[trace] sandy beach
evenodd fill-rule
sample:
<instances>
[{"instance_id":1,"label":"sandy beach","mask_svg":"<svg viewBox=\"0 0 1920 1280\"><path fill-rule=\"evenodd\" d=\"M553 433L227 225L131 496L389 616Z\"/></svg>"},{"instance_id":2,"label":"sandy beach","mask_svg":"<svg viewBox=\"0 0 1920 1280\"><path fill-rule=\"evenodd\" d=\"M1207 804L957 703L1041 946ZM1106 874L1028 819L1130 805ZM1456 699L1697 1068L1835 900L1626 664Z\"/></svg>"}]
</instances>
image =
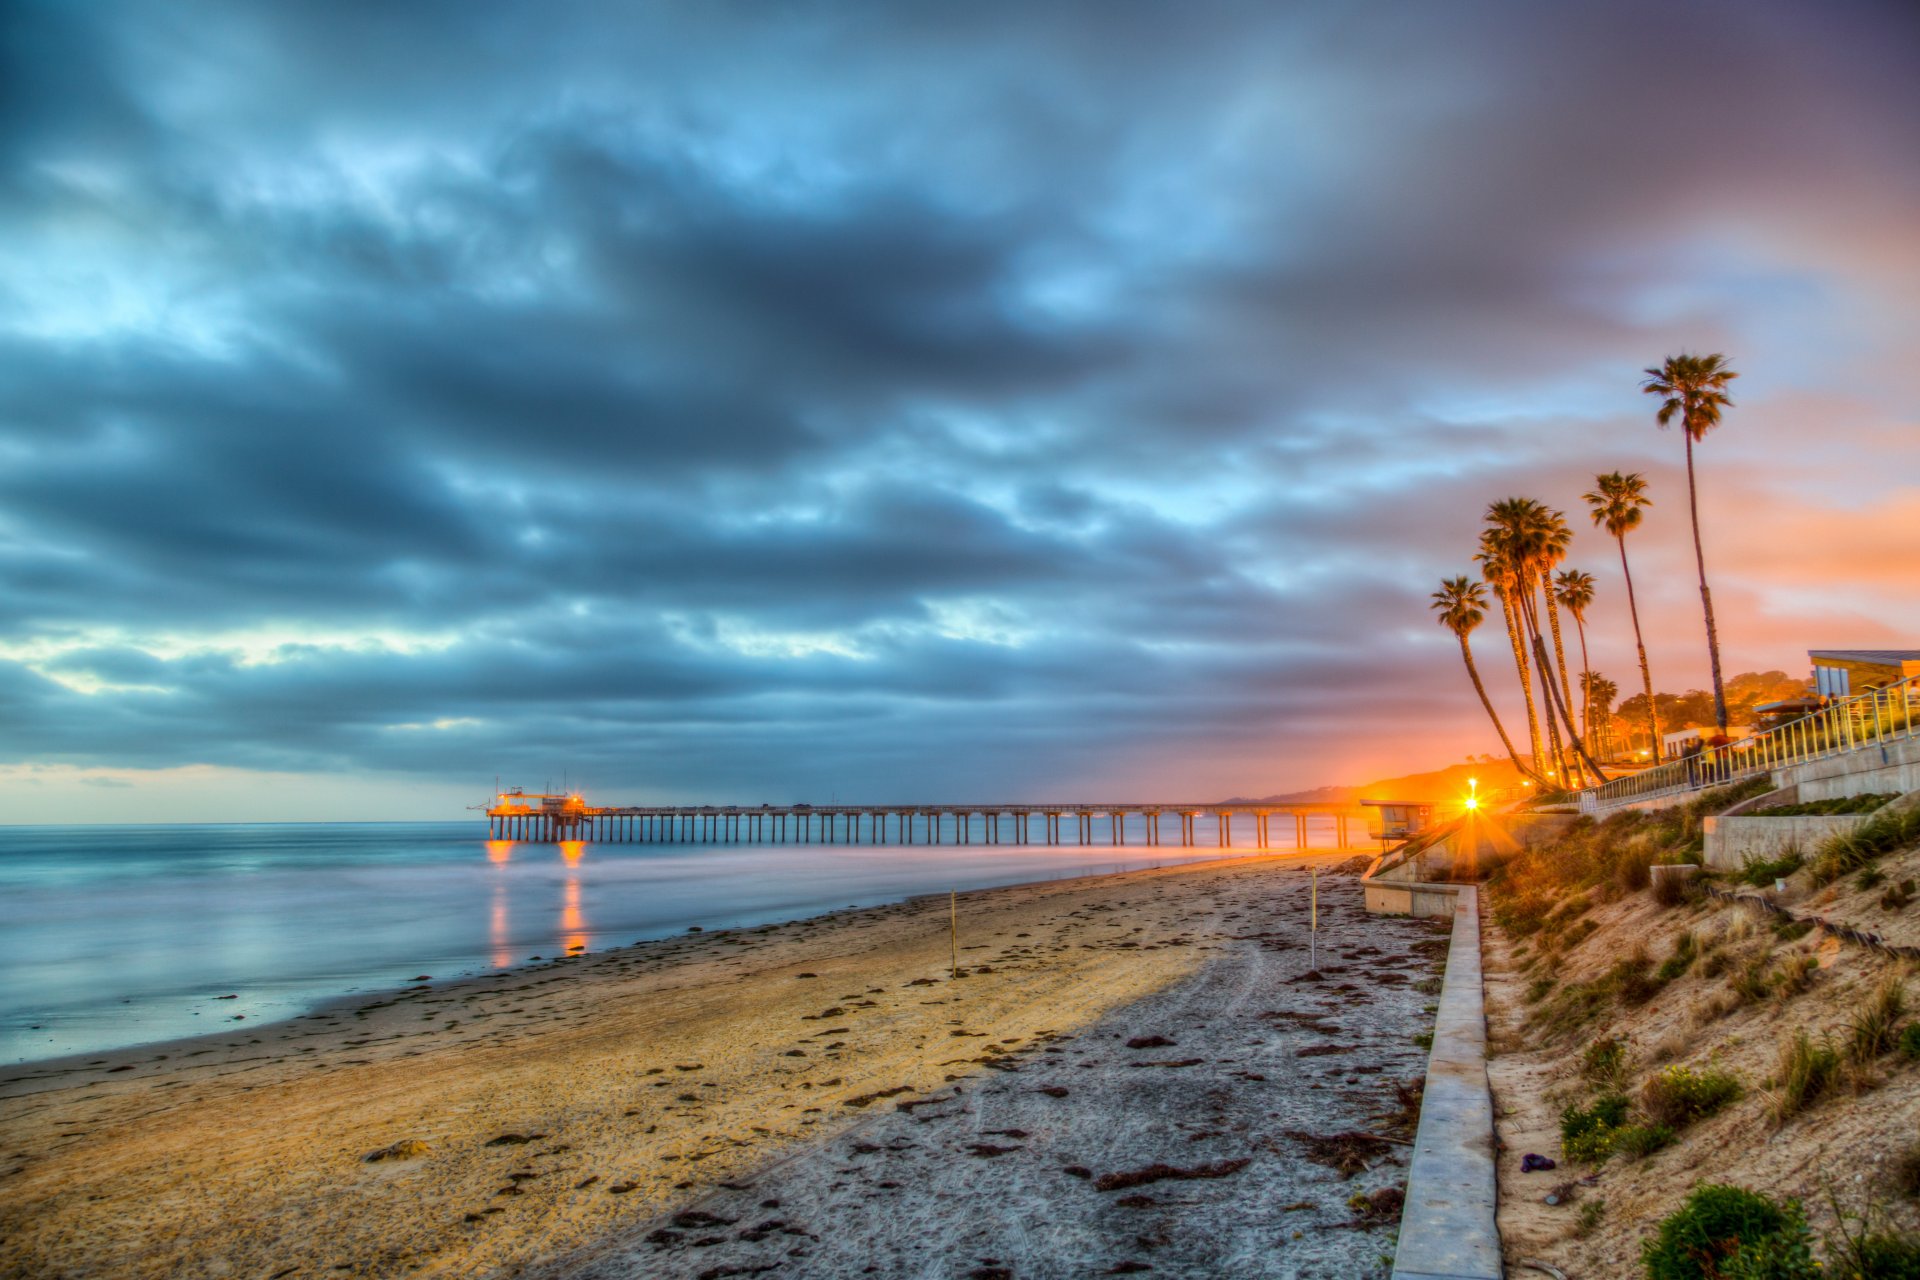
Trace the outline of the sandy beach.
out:
<instances>
[{"instance_id":1,"label":"sandy beach","mask_svg":"<svg viewBox=\"0 0 1920 1280\"><path fill-rule=\"evenodd\" d=\"M1420 1076L1437 937L1429 925L1364 917L1351 875L1323 878L1320 976L1305 978L1305 859L1255 858L960 894L960 981L949 978L948 901L924 899L762 928L686 936L331 1008L283 1024L12 1070L0 1086L0 1273L25 1276L606 1275L1069 1275L1098 1266L1201 1275L1286 1247L1292 1274L1358 1275L1377 1264L1396 1213L1349 1205L1355 1191L1392 1198L1399 1083ZM1346 1132L1384 1135L1325 1148L1311 1140ZM1181 1173L1127 1182L1158 1165Z\"/></svg>"}]
</instances>

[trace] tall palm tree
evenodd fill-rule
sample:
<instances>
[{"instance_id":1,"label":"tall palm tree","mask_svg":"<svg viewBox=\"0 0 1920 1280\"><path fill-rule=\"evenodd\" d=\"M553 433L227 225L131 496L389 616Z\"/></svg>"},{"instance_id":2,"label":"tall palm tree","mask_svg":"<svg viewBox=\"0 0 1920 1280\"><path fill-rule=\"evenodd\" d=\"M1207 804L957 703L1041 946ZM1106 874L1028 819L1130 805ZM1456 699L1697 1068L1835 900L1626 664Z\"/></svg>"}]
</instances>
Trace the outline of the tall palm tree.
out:
<instances>
[{"instance_id":1,"label":"tall palm tree","mask_svg":"<svg viewBox=\"0 0 1920 1280\"><path fill-rule=\"evenodd\" d=\"M1605 778L1582 744L1561 691L1556 687L1539 620L1535 591L1543 587L1551 597L1551 581L1547 566L1564 551L1565 521L1535 499L1511 498L1490 504L1486 516L1489 526L1482 543L1509 566L1519 586L1513 595L1526 630L1545 694L1543 701L1550 745L1556 757L1561 757L1560 726L1565 724L1573 753L1596 779ZM1563 786L1575 781L1563 757L1557 773Z\"/></svg>"},{"instance_id":2,"label":"tall palm tree","mask_svg":"<svg viewBox=\"0 0 1920 1280\"><path fill-rule=\"evenodd\" d=\"M1619 692L1617 684L1600 673L1589 671L1584 676L1584 692L1590 712L1597 710L1597 724L1589 722L1597 744L1597 754L1611 754L1614 741L1611 707Z\"/></svg>"},{"instance_id":3,"label":"tall palm tree","mask_svg":"<svg viewBox=\"0 0 1920 1280\"><path fill-rule=\"evenodd\" d=\"M1533 772L1542 772L1548 767L1533 690L1531 672L1515 597L1519 587L1519 576L1496 530L1489 529L1482 532L1479 550L1474 557L1489 587L1501 602L1508 635L1526 710Z\"/></svg>"},{"instance_id":4,"label":"tall palm tree","mask_svg":"<svg viewBox=\"0 0 1920 1280\"><path fill-rule=\"evenodd\" d=\"M1663 429L1677 416L1683 425L1693 538L1709 649L1716 721L1722 736L1729 726L1713 607L1705 573L1697 503L1693 446L1721 421L1721 410L1733 406L1726 388L1737 375L1723 353L1701 356L1685 354L1668 357L1662 367L1645 369L1644 392L1662 397L1656 420Z\"/></svg>"},{"instance_id":5,"label":"tall palm tree","mask_svg":"<svg viewBox=\"0 0 1920 1280\"><path fill-rule=\"evenodd\" d=\"M1487 601L1483 585L1462 574L1455 578L1442 580L1440 590L1432 594L1432 608L1439 613L1439 622L1457 637L1470 679L1505 748L1516 769L1525 774L1531 774L1531 770L1522 765L1485 689L1470 649L1469 635L1483 620Z\"/></svg>"},{"instance_id":6,"label":"tall palm tree","mask_svg":"<svg viewBox=\"0 0 1920 1280\"><path fill-rule=\"evenodd\" d=\"M1539 522L1538 564L1551 634L1553 652L1557 669L1562 705L1570 712L1573 702L1563 643L1558 603L1552 576L1554 566L1564 561L1572 535L1562 512L1550 510L1542 506L1534 517ZM1579 735L1570 725L1568 733L1577 740ZM1578 761L1570 761L1577 769Z\"/></svg>"},{"instance_id":7,"label":"tall palm tree","mask_svg":"<svg viewBox=\"0 0 1920 1280\"><path fill-rule=\"evenodd\" d=\"M1555 582L1555 594L1574 619L1580 643L1582 679L1582 731L1591 751L1595 750L1591 701L1592 675L1584 633L1584 614L1594 598L1594 581L1591 575L1579 570L1569 569L1558 573Z\"/></svg>"},{"instance_id":8,"label":"tall palm tree","mask_svg":"<svg viewBox=\"0 0 1920 1280\"><path fill-rule=\"evenodd\" d=\"M1661 742L1649 665L1637 613L1637 606L1624 539L1626 534L1641 525L1643 508L1652 505L1645 493L1646 481L1639 473L1613 473L1596 476L1594 491L1584 495L1594 524L1604 526L1618 543L1634 632L1647 709L1647 721L1652 763L1659 764L1661 756Z\"/></svg>"}]
</instances>

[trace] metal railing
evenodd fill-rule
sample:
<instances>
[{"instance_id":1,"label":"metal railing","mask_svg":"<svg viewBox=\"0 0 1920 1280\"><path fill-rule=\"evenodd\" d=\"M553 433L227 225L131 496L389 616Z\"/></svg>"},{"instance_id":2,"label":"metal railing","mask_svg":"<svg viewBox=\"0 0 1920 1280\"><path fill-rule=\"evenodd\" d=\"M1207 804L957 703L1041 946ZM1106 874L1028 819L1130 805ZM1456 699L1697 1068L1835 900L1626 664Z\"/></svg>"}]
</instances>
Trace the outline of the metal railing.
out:
<instances>
[{"instance_id":1,"label":"metal railing","mask_svg":"<svg viewBox=\"0 0 1920 1280\"><path fill-rule=\"evenodd\" d=\"M1593 813L1625 803L1723 785L1772 770L1892 741L1920 737L1913 712L1920 707L1920 677L1909 677L1893 684L1835 700L1816 712L1745 739L1662 764L1579 793L1580 811Z\"/></svg>"}]
</instances>

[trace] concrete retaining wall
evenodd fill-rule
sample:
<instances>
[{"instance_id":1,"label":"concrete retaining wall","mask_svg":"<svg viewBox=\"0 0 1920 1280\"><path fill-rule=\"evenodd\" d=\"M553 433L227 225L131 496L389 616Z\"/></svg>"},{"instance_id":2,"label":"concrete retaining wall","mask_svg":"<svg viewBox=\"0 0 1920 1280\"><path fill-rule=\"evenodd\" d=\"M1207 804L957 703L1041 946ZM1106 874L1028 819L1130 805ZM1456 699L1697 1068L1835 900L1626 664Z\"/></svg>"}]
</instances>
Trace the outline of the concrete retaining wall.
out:
<instances>
[{"instance_id":1,"label":"concrete retaining wall","mask_svg":"<svg viewBox=\"0 0 1920 1280\"><path fill-rule=\"evenodd\" d=\"M1463 884L1454 890L1454 923L1393 1270L1394 1280L1500 1280L1503 1274L1496 1218L1497 1192L1492 1105L1486 1067L1486 1044L1477 889Z\"/></svg>"},{"instance_id":2,"label":"concrete retaining wall","mask_svg":"<svg viewBox=\"0 0 1920 1280\"><path fill-rule=\"evenodd\" d=\"M1782 816L1723 815L1703 819L1704 845L1703 859L1706 866L1715 870L1738 871L1751 859L1775 859L1793 850L1809 856L1827 839L1850 831L1868 822L1872 814Z\"/></svg>"},{"instance_id":3,"label":"concrete retaining wall","mask_svg":"<svg viewBox=\"0 0 1920 1280\"><path fill-rule=\"evenodd\" d=\"M1874 793L1904 794L1920 789L1920 738L1908 738L1866 747L1845 754L1778 769L1775 777L1784 785L1797 786L1799 800L1811 801Z\"/></svg>"}]
</instances>

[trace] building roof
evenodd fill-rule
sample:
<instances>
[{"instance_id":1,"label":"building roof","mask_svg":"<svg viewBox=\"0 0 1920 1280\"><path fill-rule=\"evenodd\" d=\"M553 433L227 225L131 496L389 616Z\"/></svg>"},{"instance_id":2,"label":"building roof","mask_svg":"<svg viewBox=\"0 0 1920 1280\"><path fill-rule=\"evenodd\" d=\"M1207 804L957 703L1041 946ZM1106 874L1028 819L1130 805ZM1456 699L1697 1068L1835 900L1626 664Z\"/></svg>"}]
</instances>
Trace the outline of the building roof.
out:
<instances>
[{"instance_id":1,"label":"building roof","mask_svg":"<svg viewBox=\"0 0 1920 1280\"><path fill-rule=\"evenodd\" d=\"M1900 650L1811 650L1808 655L1814 659L1825 659L1889 665L1920 661L1920 649Z\"/></svg>"}]
</instances>

